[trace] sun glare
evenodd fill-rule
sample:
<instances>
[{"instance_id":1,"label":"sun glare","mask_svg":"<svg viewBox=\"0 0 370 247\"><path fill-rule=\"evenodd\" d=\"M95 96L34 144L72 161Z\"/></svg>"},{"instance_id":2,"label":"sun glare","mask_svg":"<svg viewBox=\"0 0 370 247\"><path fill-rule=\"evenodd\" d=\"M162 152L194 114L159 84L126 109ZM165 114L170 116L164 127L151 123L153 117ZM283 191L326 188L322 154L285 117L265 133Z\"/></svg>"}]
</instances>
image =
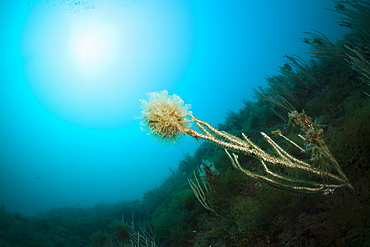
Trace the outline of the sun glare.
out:
<instances>
[{"instance_id":1,"label":"sun glare","mask_svg":"<svg viewBox=\"0 0 370 247\"><path fill-rule=\"evenodd\" d=\"M75 49L77 59L81 62L81 64L85 65L89 67L93 66L99 63L106 55L109 45L109 41L102 30L99 30L95 29L90 30L85 33L81 33L76 39L74 43Z\"/></svg>"},{"instance_id":2,"label":"sun glare","mask_svg":"<svg viewBox=\"0 0 370 247\"><path fill-rule=\"evenodd\" d=\"M82 27L74 28L75 30L72 32L70 40L70 53L71 59L76 63L76 68L85 73L95 73L107 65L114 55L114 48L116 48L117 39L114 35L112 28L99 24L94 24Z\"/></svg>"},{"instance_id":3,"label":"sun glare","mask_svg":"<svg viewBox=\"0 0 370 247\"><path fill-rule=\"evenodd\" d=\"M96 0L93 9L83 12L66 12L46 3L40 2L33 4L25 25L21 46L21 51L24 58L25 79L36 98L42 103L47 110L59 118L70 123L86 127L101 128L114 128L124 126L133 122L133 116L139 112L137 105L138 99L148 91L174 87L173 85L180 81L189 61L192 42L192 26L189 1L181 0L168 1L162 0L141 0L129 5L111 0Z\"/></svg>"}]
</instances>

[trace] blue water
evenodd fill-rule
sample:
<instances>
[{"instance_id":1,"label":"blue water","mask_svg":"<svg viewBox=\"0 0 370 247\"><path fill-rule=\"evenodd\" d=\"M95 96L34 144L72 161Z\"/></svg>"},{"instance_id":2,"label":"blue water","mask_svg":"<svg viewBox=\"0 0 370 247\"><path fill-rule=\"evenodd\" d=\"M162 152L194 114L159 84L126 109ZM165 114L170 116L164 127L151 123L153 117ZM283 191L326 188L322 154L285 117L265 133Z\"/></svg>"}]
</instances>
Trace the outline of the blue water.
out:
<instances>
[{"instance_id":1,"label":"blue water","mask_svg":"<svg viewBox=\"0 0 370 247\"><path fill-rule=\"evenodd\" d=\"M342 36L347 30L338 26L335 13L323 8L333 8L334 4L331 0L290 0L232 1L146 0L47 0L24 1L0 0L0 115L1 119L0 138L1 145L0 160L0 205L11 211L18 211L28 215L35 215L38 211L56 207L73 206L85 207L104 202L109 203L141 198L145 192L162 182L178 164L185 154L194 152L199 145L193 138L187 138L179 145L165 147L155 142L140 129L139 121L133 116L140 116L140 100L148 92L166 89L171 94L179 94L187 104L192 104L192 110L195 116L216 125L223 121L228 110L237 111L242 106L241 99L253 100L253 88L265 85L265 77L276 74L276 70L285 63L283 56L295 54L307 59L309 50L301 40L305 36L303 32L318 30L334 41Z\"/></svg>"}]
</instances>

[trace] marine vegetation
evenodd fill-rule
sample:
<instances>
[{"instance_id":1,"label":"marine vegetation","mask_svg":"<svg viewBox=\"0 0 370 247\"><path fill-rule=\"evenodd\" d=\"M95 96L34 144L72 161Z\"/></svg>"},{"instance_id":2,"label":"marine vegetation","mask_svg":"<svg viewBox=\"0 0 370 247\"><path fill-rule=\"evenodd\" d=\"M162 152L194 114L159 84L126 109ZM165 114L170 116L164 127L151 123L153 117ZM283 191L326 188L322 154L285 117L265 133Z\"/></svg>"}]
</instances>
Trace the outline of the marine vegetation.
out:
<instances>
[{"instance_id":1,"label":"marine vegetation","mask_svg":"<svg viewBox=\"0 0 370 247\"><path fill-rule=\"evenodd\" d=\"M166 145L179 143L180 139L189 136L201 142L194 154L185 154L178 166L164 182L148 191L141 200L111 204L100 204L90 208L62 208L41 212L39 217L25 217L18 213L10 213L0 206L0 246L9 247L106 246L218 247L233 246L237 247L254 246L290 247L303 246L370 246L370 70L370 4L366 1L334 1L333 11L340 15L339 24L349 30L339 41L333 42L319 31L313 30L304 34L303 42L309 46L312 59L306 61L296 55L285 55L286 63L277 69L277 74L266 76L268 87L255 89L255 100L243 100L243 107L236 112L230 111L226 114L225 121L215 126L197 118L179 96L169 95L167 91L149 93L147 99L141 100L142 107L141 128L148 134Z\"/></svg>"},{"instance_id":2,"label":"marine vegetation","mask_svg":"<svg viewBox=\"0 0 370 247\"><path fill-rule=\"evenodd\" d=\"M171 112L173 118L169 124L161 118L163 114L149 115L147 105L156 98L170 97L167 91L149 93L149 100L143 100L141 126L159 141L161 131L174 133L170 141L175 144L183 134L203 141L194 155L187 155L173 174L158 188L147 193L144 202L150 205L150 221L157 233L156 242L163 246L370 246L370 166L370 127L368 123L370 116L369 79L370 43L369 21L370 17L370 5L364 1L336 1L334 11L341 15L339 24L351 30L335 43L318 31L307 32L303 42L309 45L313 59L307 62L295 55L286 55L287 62L276 71L280 74L266 77L269 87L256 90L256 102L243 100L244 107L237 112L229 111L224 123L215 127L195 116L181 99L177 108L182 108L180 117L175 110ZM186 123L194 123L195 127L182 124L181 119L186 119Z\"/></svg>"},{"instance_id":3,"label":"marine vegetation","mask_svg":"<svg viewBox=\"0 0 370 247\"><path fill-rule=\"evenodd\" d=\"M231 161L233 166L247 175L255 179L269 183L275 186L286 188L298 191L311 192L323 191L327 192L339 187L347 186L352 188L346 176L343 172L338 163L330 152L323 140L323 129L317 127L306 114L295 111L289 113L289 121L294 125L298 125L305 134L300 136L306 143L306 149L301 148L295 143L283 135L281 131L272 132L282 137L305 153L311 151L311 161L321 161L318 167L298 159L289 154L283 149L266 134L262 131L261 134L273 148L277 155L272 155L264 151L250 140L245 134L242 134L243 139L232 135L224 131L220 131L208 123L194 117L190 111L187 111L190 105L182 106L183 102L179 96L175 95L168 97L168 91L158 92L149 93L152 99L148 102L142 99L143 105L142 125L159 137L164 137L166 141L178 137L180 133L186 134L197 139L203 139L211 142L224 148ZM239 153L256 157L260 161L264 171L263 174L254 172L242 167L236 154L230 154L227 150L235 151ZM312 177L317 176L319 181L315 181L315 178L306 181L301 178L296 177L292 170L296 170L301 173L306 173ZM199 128L200 131L188 128L186 124L190 121L185 116L190 116ZM280 168L274 171L271 167L277 166ZM171 100L174 98L178 99L177 101Z\"/></svg>"}]
</instances>

